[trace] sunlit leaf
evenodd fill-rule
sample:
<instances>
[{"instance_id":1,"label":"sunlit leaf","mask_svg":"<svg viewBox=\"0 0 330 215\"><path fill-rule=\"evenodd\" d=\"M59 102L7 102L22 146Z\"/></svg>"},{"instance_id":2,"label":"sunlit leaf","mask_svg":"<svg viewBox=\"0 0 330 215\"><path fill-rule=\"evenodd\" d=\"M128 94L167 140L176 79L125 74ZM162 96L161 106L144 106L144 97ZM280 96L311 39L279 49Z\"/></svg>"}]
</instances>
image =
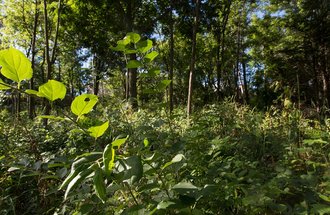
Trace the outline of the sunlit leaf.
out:
<instances>
[{"instance_id":1,"label":"sunlit leaf","mask_svg":"<svg viewBox=\"0 0 330 215\"><path fill-rule=\"evenodd\" d=\"M33 72L31 67L31 63L27 57L20 51L14 48L10 48L5 50L0 51L0 66L2 66L1 73L7 78L18 83L18 88L20 88L20 82L24 80L28 80L32 78Z\"/></svg>"},{"instance_id":2,"label":"sunlit leaf","mask_svg":"<svg viewBox=\"0 0 330 215\"><path fill-rule=\"evenodd\" d=\"M145 59L148 61L146 62L150 62L154 60L159 54L158 52L154 51L153 51L149 53L145 56Z\"/></svg>"},{"instance_id":3,"label":"sunlit leaf","mask_svg":"<svg viewBox=\"0 0 330 215\"><path fill-rule=\"evenodd\" d=\"M139 42L141 38L139 34L132 32L128 33L127 33L126 37L124 39L128 37L130 40L130 42L135 43Z\"/></svg>"},{"instance_id":4,"label":"sunlit leaf","mask_svg":"<svg viewBox=\"0 0 330 215\"><path fill-rule=\"evenodd\" d=\"M71 112L78 116L78 120L82 115L89 113L93 108L98 101L98 97L96 95L90 94L82 94L84 95L77 96L73 101L71 104Z\"/></svg>"},{"instance_id":5,"label":"sunlit leaf","mask_svg":"<svg viewBox=\"0 0 330 215\"><path fill-rule=\"evenodd\" d=\"M111 143L113 147L121 148L120 147L121 145L125 143L128 138L128 136L125 138L117 139L115 140Z\"/></svg>"},{"instance_id":6,"label":"sunlit leaf","mask_svg":"<svg viewBox=\"0 0 330 215\"><path fill-rule=\"evenodd\" d=\"M88 131L89 131L91 136L95 138L95 139L103 135L108 128L109 126L109 121L106 122L99 126L94 126L89 128Z\"/></svg>"},{"instance_id":7,"label":"sunlit leaf","mask_svg":"<svg viewBox=\"0 0 330 215\"><path fill-rule=\"evenodd\" d=\"M24 91L27 92L25 93L32 95L38 95L38 91L29 89L28 89Z\"/></svg>"},{"instance_id":8,"label":"sunlit leaf","mask_svg":"<svg viewBox=\"0 0 330 215\"><path fill-rule=\"evenodd\" d=\"M70 121L70 119L69 118L65 118L51 115L40 115L38 116L37 117L37 118L46 119L57 120L61 120L59 121L65 120Z\"/></svg>"},{"instance_id":9,"label":"sunlit leaf","mask_svg":"<svg viewBox=\"0 0 330 215\"><path fill-rule=\"evenodd\" d=\"M147 138L145 138L143 142L144 142L144 146L147 147L149 146L149 142Z\"/></svg>"},{"instance_id":10,"label":"sunlit leaf","mask_svg":"<svg viewBox=\"0 0 330 215\"><path fill-rule=\"evenodd\" d=\"M115 151L112 146L113 145L109 144L105 147L103 154L103 160L105 173L108 177L109 176L114 166L114 163Z\"/></svg>"},{"instance_id":11,"label":"sunlit leaf","mask_svg":"<svg viewBox=\"0 0 330 215\"><path fill-rule=\"evenodd\" d=\"M37 95L40 97L44 97L51 101L54 101L58 99L64 99L64 98L66 94L66 88L64 84L58 81L54 80L49 80L48 82L44 84L39 87Z\"/></svg>"}]
</instances>

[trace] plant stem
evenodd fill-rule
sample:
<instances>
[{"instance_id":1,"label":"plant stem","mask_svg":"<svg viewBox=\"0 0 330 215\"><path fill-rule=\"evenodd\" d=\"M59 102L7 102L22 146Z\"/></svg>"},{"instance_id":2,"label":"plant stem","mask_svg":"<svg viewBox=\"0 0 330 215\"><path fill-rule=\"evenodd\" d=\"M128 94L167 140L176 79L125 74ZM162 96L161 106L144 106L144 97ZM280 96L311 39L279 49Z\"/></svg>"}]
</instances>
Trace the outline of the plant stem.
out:
<instances>
[{"instance_id":1,"label":"plant stem","mask_svg":"<svg viewBox=\"0 0 330 215\"><path fill-rule=\"evenodd\" d=\"M126 185L134 201L136 205L140 205L139 204L131 189L131 188L127 182L126 183L125 181L124 186Z\"/></svg>"}]
</instances>

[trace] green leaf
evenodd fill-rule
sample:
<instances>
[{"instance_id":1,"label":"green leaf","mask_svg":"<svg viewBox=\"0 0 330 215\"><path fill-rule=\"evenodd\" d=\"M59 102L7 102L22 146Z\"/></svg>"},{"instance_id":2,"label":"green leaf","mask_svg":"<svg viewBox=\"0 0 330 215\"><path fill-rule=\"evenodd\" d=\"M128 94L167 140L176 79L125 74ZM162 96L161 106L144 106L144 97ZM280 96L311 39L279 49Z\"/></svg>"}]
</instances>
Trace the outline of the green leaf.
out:
<instances>
[{"instance_id":1,"label":"green leaf","mask_svg":"<svg viewBox=\"0 0 330 215\"><path fill-rule=\"evenodd\" d=\"M160 69L152 69L147 72L149 73L142 73L141 72L140 77L155 77L160 74L161 70L160 72Z\"/></svg>"},{"instance_id":2,"label":"green leaf","mask_svg":"<svg viewBox=\"0 0 330 215\"><path fill-rule=\"evenodd\" d=\"M128 61L128 62L126 66L128 68L136 68L144 66L143 65L140 61L136 60L132 60Z\"/></svg>"},{"instance_id":3,"label":"green leaf","mask_svg":"<svg viewBox=\"0 0 330 215\"><path fill-rule=\"evenodd\" d=\"M70 182L65 192L64 199L65 201L70 191L71 190L75 188L88 176L93 172L95 167L96 167L96 164L94 164L92 165L86 169L85 169L77 174Z\"/></svg>"},{"instance_id":4,"label":"green leaf","mask_svg":"<svg viewBox=\"0 0 330 215\"><path fill-rule=\"evenodd\" d=\"M185 158L183 154L177 154L171 161L166 163L162 168L163 169L164 169L173 164L176 163L180 162Z\"/></svg>"},{"instance_id":5,"label":"green leaf","mask_svg":"<svg viewBox=\"0 0 330 215\"><path fill-rule=\"evenodd\" d=\"M137 48L140 53L145 53L149 51L153 46L153 42L152 41L148 39L148 40L141 41L138 43L137 44Z\"/></svg>"},{"instance_id":6,"label":"green leaf","mask_svg":"<svg viewBox=\"0 0 330 215\"><path fill-rule=\"evenodd\" d=\"M313 204L312 206L312 210L313 214L318 214L322 215L330 213L330 205L322 204Z\"/></svg>"},{"instance_id":7,"label":"green leaf","mask_svg":"<svg viewBox=\"0 0 330 215\"><path fill-rule=\"evenodd\" d=\"M145 138L143 142L145 147L148 147L149 146L149 142L147 138Z\"/></svg>"},{"instance_id":8,"label":"green leaf","mask_svg":"<svg viewBox=\"0 0 330 215\"><path fill-rule=\"evenodd\" d=\"M71 119L60 117L59 117L52 115L40 115L36 117L43 119L59 120L68 120L68 121Z\"/></svg>"},{"instance_id":9,"label":"green leaf","mask_svg":"<svg viewBox=\"0 0 330 215\"><path fill-rule=\"evenodd\" d=\"M128 138L128 136L125 138L118 139L114 140L111 144L112 144L112 147L120 148L121 145L125 143Z\"/></svg>"},{"instance_id":10,"label":"green leaf","mask_svg":"<svg viewBox=\"0 0 330 215\"><path fill-rule=\"evenodd\" d=\"M91 162L94 162L102 156L102 153L100 152L92 152L88 153L85 153L77 157L75 161L72 163L71 167L71 171L69 175L64 181L60 187L59 189L63 189L65 187L82 171L88 168L88 164L89 166Z\"/></svg>"},{"instance_id":11,"label":"green leaf","mask_svg":"<svg viewBox=\"0 0 330 215\"><path fill-rule=\"evenodd\" d=\"M94 174L93 181L94 188L96 192L96 194L103 203L105 203L107 198L106 197L106 187L103 176L103 172L102 169L98 168L97 168Z\"/></svg>"},{"instance_id":12,"label":"green leaf","mask_svg":"<svg viewBox=\"0 0 330 215\"><path fill-rule=\"evenodd\" d=\"M145 56L145 59L147 59L147 62L151 62L160 54L158 52L154 51L153 51L149 53Z\"/></svg>"},{"instance_id":13,"label":"green leaf","mask_svg":"<svg viewBox=\"0 0 330 215\"><path fill-rule=\"evenodd\" d=\"M10 48L0 52L0 65L2 66L1 73L7 78L18 83L18 88L20 88L20 82L24 80L28 80L32 78L33 72L31 67L31 63L27 57L20 51L14 48Z\"/></svg>"},{"instance_id":14,"label":"green leaf","mask_svg":"<svg viewBox=\"0 0 330 215\"><path fill-rule=\"evenodd\" d=\"M137 53L137 50L131 49L125 49L124 52L126 54L130 54Z\"/></svg>"},{"instance_id":15,"label":"green leaf","mask_svg":"<svg viewBox=\"0 0 330 215\"><path fill-rule=\"evenodd\" d=\"M39 92L35 90L28 89L24 91L27 92L25 93L32 95L38 95Z\"/></svg>"},{"instance_id":16,"label":"green leaf","mask_svg":"<svg viewBox=\"0 0 330 215\"><path fill-rule=\"evenodd\" d=\"M126 37L122 40L117 41L117 45L124 47L130 43L131 42L130 37Z\"/></svg>"},{"instance_id":17,"label":"green leaf","mask_svg":"<svg viewBox=\"0 0 330 215\"><path fill-rule=\"evenodd\" d=\"M143 167L142 162L140 157L136 155L134 155L132 156L119 161L119 163L118 167L116 164L116 170L118 170L118 174L117 175L122 181L126 182L131 185L141 179L143 174Z\"/></svg>"},{"instance_id":18,"label":"green leaf","mask_svg":"<svg viewBox=\"0 0 330 215\"><path fill-rule=\"evenodd\" d=\"M108 129L109 125L109 121L106 122L99 126L94 126L89 128L88 130L90 133L90 135L96 139L104 134L107 129Z\"/></svg>"},{"instance_id":19,"label":"green leaf","mask_svg":"<svg viewBox=\"0 0 330 215\"><path fill-rule=\"evenodd\" d=\"M320 198L329 203L330 203L330 195L329 197L321 194L318 194Z\"/></svg>"},{"instance_id":20,"label":"green leaf","mask_svg":"<svg viewBox=\"0 0 330 215\"><path fill-rule=\"evenodd\" d=\"M189 182L181 182L177 184L172 187L172 191L173 190L182 195L186 195L192 197L194 197L197 192L199 191L198 187L197 187L191 183Z\"/></svg>"},{"instance_id":21,"label":"green leaf","mask_svg":"<svg viewBox=\"0 0 330 215\"><path fill-rule=\"evenodd\" d=\"M42 97L44 97L51 101L54 101L58 99L64 99L64 98L66 94L66 88L64 84L58 81L54 80L49 80L48 82L40 86L39 87L39 88L37 96Z\"/></svg>"},{"instance_id":22,"label":"green leaf","mask_svg":"<svg viewBox=\"0 0 330 215\"><path fill-rule=\"evenodd\" d=\"M125 45L119 44L115 47L110 46L110 49L116 51L125 51L126 48Z\"/></svg>"},{"instance_id":23,"label":"green leaf","mask_svg":"<svg viewBox=\"0 0 330 215\"><path fill-rule=\"evenodd\" d=\"M165 90L167 86L171 83L171 80L162 80L158 85L157 83L156 89L160 91L161 91Z\"/></svg>"},{"instance_id":24,"label":"green leaf","mask_svg":"<svg viewBox=\"0 0 330 215\"><path fill-rule=\"evenodd\" d=\"M109 144L105 147L103 154L103 161L105 169L105 173L108 177L109 176L114 166L114 163L115 151L112 146L113 145Z\"/></svg>"},{"instance_id":25,"label":"green leaf","mask_svg":"<svg viewBox=\"0 0 330 215\"><path fill-rule=\"evenodd\" d=\"M5 90L12 89L8 86L7 85L9 84L4 83L2 79L0 79L0 90Z\"/></svg>"},{"instance_id":26,"label":"green leaf","mask_svg":"<svg viewBox=\"0 0 330 215\"><path fill-rule=\"evenodd\" d=\"M162 201L158 203L157 208L158 210L165 209L166 209L172 205L175 205L176 203L172 201Z\"/></svg>"},{"instance_id":27,"label":"green leaf","mask_svg":"<svg viewBox=\"0 0 330 215\"><path fill-rule=\"evenodd\" d=\"M89 113L93 108L98 101L98 97L96 95L90 94L84 94L79 96L78 96L75 98L71 104L71 110L76 116L77 114L78 119L83 115Z\"/></svg>"},{"instance_id":28,"label":"green leaf","mask_svg":"<svg viewBox=\"0 0 330 215\"><path fill-rule=\"evenodd\" d=\"M135 44L140 41L141 38L139 34L133 32L129 32L128 34L127 32L126 38L125 36L124 41L127 37L128 38L131 40L129 41Z\"/></svg>"}]
</instances>

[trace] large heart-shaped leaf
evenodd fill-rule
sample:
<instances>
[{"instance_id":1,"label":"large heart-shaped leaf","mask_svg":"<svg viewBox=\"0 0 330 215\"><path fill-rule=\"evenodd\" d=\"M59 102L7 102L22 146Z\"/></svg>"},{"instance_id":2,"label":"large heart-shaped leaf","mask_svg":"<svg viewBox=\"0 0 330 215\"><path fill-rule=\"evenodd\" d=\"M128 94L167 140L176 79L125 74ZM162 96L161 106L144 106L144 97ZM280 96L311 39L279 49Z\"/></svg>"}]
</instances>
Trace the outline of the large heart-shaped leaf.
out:
<instances>
[{"instance_id":1,"label":"large heart-shaped leaf","mask_svg":"<svg viewBox=\"0 0 330 215\"><path fill-rule=\"evenodd\" d=\"M138 43L137 44L137 48L139 52L144 53L148 52L152 47L153 46L153 42L152 41L148 39L148 40L141 41Z\"/></svg>"},{"instance_id":2,"label":"large heart-shaped leaf","mask_svg":"<svg viewBox=\"0 0 330 215\"><path fill-rule=\"evenodd\" d=\"M125 36L124 40L128 38L130 39L130 42L135 43L139 42L141 38L141 36L139 34L132 32L128 33L127 32L126 38Z\"/></svg>"},{"instance_id":3,"label":"large heart-shaped leaf","mask_svg":"<svg viewBox=\"0 0 330 215\"><path fill-rule=\"evenodd\" d=\"M90 133L90 135L96 139L101 136L102 136L109 126L109 121L106 122L99 126L94 126L89 128L88 130Z\"/></svg>"},{"instance_id":4,"label":"large heart-shaped leaf","mask_svg":"<svg viewBox=\"0 0 330 215\"><path fill-rule=\"evenodd\" d=\"M93 108L98 101L98 97L96 95L90 94L83 94L81 95L76 97L71 104L71 112L78 116L78 120L82 115L89 113Z\"/></svg>"},{"instance_id":5,"label":"large heart-shaped leaf","mask_svg":"<svg viewBox=\"0 0 330 215\"><path fill-rule=\"evenodd\" d=\"M66 94L66 88L64 84L58 81L54 80L49 80L48 82L40 86L38 90L37 96L42 97L44 97L51 101L54 101L58 99L64 99L64 98Z\"/></svg>"},{"instance_id":6,"label":"large heart-shaped leaf","mask_svg":"<svg viewBox=\"0 0 330 215\"><path fill-rule=\"evenodd\" d=\"M31 63L27 57L20 51L14 48L10 48L0 52L0 65L2 66L1 73L7 78L18 83L18 89L20 86L20 84L22 80L27 80L31 79L33 74L31 66Z\"/></svg>"}]
</instances>

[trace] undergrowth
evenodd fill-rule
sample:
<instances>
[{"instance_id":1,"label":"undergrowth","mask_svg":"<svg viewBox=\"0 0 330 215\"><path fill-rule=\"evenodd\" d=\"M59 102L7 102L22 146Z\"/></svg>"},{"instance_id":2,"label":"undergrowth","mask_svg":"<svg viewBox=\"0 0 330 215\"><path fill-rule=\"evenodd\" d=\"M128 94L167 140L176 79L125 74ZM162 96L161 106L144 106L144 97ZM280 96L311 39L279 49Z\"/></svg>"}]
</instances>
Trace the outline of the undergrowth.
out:
<instances>
[{"instance_id":1,"label":"undergrowth","mask_svg":"<svg viewBox=\"0 0 330 215\"><path fill-rule=\"evenodd\" d=\"M295 109L278 111L275 107L265 112L259 112L248 107L227 101L220 104L205 107L192 116L188 124L183 111L177 108L171 116L164 110L153 111L143 110L133 113L123 107L101 108L102 121L109 120L110 124L109 128L96 144L87 134L75 131L74 126L62 121L51 121L47 130L43 128L41 120L27 121L23 115L20 119L12 119L7 111L1 111L0 134L0 195L0 214L164 214L330 214L330 132L330 120L321 123L317 121L303 118L301 112ZM107 199L105 204L100 201L95 194L91 180L83 181L67 199L63 202L63 191L57 189L70 171L70 166L76 156L87 152L102 151L106 144L119 137L126 137L130 138L119 151L118 158L124 160L128 157L138 156L142 159L143 173L139 179L131 183L107 182ZM93 115L98 113L93 113L84 119L81 126L95 124ZM114 176L121 177L120 169Z\"/></svg>"}]
</instances>

